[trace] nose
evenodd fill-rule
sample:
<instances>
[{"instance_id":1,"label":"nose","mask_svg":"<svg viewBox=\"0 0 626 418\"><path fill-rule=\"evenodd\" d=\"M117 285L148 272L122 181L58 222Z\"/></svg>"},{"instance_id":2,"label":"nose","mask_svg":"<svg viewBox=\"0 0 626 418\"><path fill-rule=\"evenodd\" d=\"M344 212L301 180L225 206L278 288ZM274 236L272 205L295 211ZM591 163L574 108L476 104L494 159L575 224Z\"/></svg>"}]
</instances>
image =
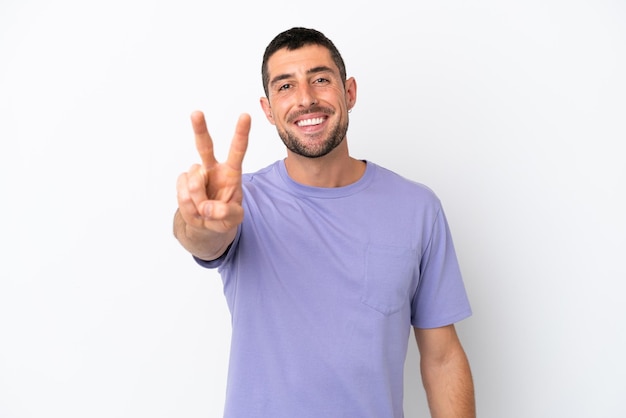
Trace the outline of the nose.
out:
<instances>
[{"instance_id":1,"label":"nose","mask_svg":"<svg viewBox=\"0 0 626 418\"><path fill-rule=\"evenodd\" d=\"M315 95L313 88L307 84L300 87L299 102L301 106L306 108L317 104L318 100Z\"/></svg>"}]
</instances>

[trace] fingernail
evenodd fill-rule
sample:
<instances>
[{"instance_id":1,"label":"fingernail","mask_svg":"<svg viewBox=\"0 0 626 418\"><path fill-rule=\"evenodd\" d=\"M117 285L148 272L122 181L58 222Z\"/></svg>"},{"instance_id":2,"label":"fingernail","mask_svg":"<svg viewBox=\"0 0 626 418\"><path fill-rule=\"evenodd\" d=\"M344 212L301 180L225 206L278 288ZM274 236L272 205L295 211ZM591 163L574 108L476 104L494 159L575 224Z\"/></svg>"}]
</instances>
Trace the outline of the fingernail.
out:
<instances>
[{"instance_id":1,"label":"fingernail","mask_svg":"<svg viewBox=\"0 0 626 418\"><path fill-rule=\"evenodd\" d=\"M206 203L203 211L205 217L210 218L213 207L214 206L210 203Z\"/></svg>"}]
</instances>

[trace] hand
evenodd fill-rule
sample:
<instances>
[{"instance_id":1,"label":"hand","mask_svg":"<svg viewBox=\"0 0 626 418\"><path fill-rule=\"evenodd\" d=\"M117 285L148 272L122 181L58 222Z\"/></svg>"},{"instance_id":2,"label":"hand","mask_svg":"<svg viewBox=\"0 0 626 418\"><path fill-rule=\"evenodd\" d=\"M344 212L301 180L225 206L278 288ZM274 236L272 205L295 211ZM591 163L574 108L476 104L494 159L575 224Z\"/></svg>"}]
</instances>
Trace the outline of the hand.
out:
<instances>
[{"instance_id":1,"label":"hand","mask_svg":"<svg viewBox=\"0 0 626 418\"><path fill-rule=\"evenodd\" d=\"M215 158L212 138L208 132L203 112L197 111L191 114L192 127L194 131L196 147L203 164L195 164L190 167L189 171L180 175L177 182L177 195L180 215L185 222L187 228L222 234L233 230L243 221L242 197L242 162L247 149L251 120L249 114L243 114L239 117L226 162L220 164Z\"/></svg>"}]
</instances>

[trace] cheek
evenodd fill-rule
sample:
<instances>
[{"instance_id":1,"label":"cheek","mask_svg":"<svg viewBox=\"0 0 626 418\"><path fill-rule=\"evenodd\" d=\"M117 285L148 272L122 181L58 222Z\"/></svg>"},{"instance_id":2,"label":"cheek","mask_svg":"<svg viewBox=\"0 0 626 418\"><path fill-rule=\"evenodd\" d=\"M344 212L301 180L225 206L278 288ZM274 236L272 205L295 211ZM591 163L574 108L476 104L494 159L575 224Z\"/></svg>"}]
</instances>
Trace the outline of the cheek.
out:
<instances>
[{"instance_id":1,"label":"cheek","mask_svg":"<svg viewBox=\"0 0 626 418\"><path fill-rule=\"evenodd\" d=\"M290 107L287 105L279 103L273 103L268 113L268 119L271 123L276 124L283 124L287 117L289 113Z\"/></svg>"}]
</instances>

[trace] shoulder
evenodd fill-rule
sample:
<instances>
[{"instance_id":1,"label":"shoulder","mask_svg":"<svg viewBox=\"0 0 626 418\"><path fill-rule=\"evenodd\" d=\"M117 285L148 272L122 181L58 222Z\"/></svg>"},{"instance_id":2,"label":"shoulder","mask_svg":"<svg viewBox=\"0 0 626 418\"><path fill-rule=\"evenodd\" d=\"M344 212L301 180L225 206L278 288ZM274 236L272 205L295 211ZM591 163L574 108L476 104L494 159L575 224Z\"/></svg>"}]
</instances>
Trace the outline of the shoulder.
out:
<instances>
[{"instance_id":1,"label":"shoulder","mask_svg":"<svg viewBox=\"0 0 626 418\"><path fill-rule=\"evenodd\" d=\"M242 175L242 186L244 194L269 193L274 193L276 188L281 188L282 183L279 171L279 160L254 172L247 172Z\"/></svg>"},{"instance_id":2,"label":"shoulder","mask_svg":"<svg viewBox=\"0 0 626 418\"><path fill-rule=\"evenodd\" d=\"M266 180L276 175L276 169L279 162L280 161L276 161L267 166L252 172L247 172L242 175L242 181L244 184L256 182Z\"/></svg>"},{"instance_id":3,"label":"shoulder","mask_svg":"<svg viewBox=\"0 0 626 418\"><path fill-rule=\"evenodd\" d=\"M387 191L392 194L404 196L410 196L426 202L430 202L436 205L440 204L439 198L433 189L422 183L404 176L392 170L368 161L374 168L376 172L375 181L379 188Z\"/></svg>"}]
</instances>

